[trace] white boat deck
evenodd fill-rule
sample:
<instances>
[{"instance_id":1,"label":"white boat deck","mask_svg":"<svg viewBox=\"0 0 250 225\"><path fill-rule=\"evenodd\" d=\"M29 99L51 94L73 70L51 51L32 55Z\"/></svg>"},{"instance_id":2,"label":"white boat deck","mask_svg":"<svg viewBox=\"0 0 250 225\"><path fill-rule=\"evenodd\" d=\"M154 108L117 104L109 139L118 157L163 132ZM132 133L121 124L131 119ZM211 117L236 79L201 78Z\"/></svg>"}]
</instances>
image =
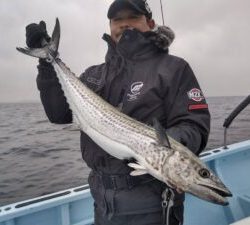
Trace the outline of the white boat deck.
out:
<instances>
[{"instance_id":1,"label":"white boat deck","mask_svg":"<svg viewBox=\"0 0 250 225\"><path fill-rule=\"evenodd\" d=\"M231 224L229 225L250 225L250 217L246 217L248 218L245 218L241 220Z\"/></svg>"}]
</instances>

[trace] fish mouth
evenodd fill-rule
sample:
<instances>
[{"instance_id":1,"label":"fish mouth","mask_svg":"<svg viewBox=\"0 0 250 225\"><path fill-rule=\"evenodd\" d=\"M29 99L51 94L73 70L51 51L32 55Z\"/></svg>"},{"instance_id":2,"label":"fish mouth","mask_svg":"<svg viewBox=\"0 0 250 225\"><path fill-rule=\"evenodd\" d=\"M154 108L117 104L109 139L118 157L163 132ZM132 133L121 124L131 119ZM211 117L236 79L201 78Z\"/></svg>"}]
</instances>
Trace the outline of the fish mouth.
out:
<instances>
[{"instance_id":1,"label":"fish mouth","mask_svg":"<svg viewBox=\"0 0 250 225\"><path fill-rule=\"evenodd\" d=\"M223 188L219 188L206 185L200 184L202 186L208 188L215 193L223 197L231 197L233 196L231 192L226 187L222 189Z\"/></svg>"},{"instance_id":2,"label":"fish mouth","mask_svg":"<svg viewBox=\"0 0 250 225\"><path fill-rule=\"evenodd\" d=\"M225 206L229 204L227 197L231 197L233 196L229 189L223 185L217 186L217 185L215 186L207 184L203 184L199 183L201 184L195 184L191 185L190 193L204 200L217 204Z\"/></svg>"}]
</instances>

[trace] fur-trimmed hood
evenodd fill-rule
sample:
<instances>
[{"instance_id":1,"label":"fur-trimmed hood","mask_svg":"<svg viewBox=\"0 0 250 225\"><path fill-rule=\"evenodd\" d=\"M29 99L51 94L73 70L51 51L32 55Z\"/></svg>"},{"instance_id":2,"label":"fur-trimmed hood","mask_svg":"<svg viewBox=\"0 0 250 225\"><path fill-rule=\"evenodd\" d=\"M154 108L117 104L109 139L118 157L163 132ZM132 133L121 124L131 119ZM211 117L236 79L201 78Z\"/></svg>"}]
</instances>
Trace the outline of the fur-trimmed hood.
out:
<instances>
[{"instance_id":1,"label":"fur-trimmed hood","mask_svg":"<svg viewBox=\"0 0 250 225\"><path fill-rule=\"evenodd\" d=\"M148 38L159 48L163 50L167 51L169 47L172 43L175 38L175 34L173 30L170 28L166 26L163 26L155 25L154 29L151 31L147 32L148 34Z\"/></svg>"}]
</instances>

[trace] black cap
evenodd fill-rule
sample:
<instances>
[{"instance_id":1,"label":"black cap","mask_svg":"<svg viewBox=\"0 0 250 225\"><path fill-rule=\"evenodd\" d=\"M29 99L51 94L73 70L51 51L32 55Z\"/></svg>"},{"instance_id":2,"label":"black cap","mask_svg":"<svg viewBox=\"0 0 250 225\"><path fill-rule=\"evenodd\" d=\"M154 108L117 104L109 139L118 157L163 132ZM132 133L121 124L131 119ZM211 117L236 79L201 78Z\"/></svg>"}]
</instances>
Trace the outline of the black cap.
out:
<instances>
[{"instance_id":1,"label":"black cap","mask_svg":"<svg viewBox=\"0 0 250 225\"><path fill-rule=\"evenodd\" d=\"M144 15L148 18L151 19L152 17L152 12L148 5L147 0L115 0L110 6L107 16L110 19L112 19L118 11L122 10L123 9L130 9L134 10L139 13Z\"/></svg>"}]
</instances>

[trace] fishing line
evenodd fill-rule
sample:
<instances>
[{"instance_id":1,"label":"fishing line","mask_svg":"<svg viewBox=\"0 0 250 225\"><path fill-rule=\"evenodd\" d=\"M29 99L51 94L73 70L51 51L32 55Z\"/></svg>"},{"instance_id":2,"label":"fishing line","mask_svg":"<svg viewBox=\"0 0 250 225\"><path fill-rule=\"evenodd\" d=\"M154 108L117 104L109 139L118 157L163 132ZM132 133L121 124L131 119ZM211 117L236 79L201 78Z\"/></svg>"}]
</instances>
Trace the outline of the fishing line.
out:
<instances>
[{"instance_id":1,"label":"fishing line","mask_svg":"<svg viewBox=\"0 0 250 225\"><path fill-rule=\"evenodd\" d=\"M165 25L164 16L163 7L162 0L160 0L161 9L162 21L163 25Z\"/></svg>"}]
</instances>

